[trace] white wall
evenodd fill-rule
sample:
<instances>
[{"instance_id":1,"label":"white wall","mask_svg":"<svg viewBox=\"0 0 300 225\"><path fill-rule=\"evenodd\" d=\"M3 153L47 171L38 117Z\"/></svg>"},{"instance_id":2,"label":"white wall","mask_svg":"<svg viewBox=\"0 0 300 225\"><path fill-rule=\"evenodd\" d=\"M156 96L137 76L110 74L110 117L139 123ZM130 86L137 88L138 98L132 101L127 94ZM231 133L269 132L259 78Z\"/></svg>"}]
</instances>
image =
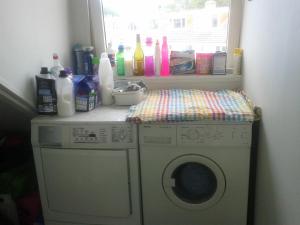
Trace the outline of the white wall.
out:
<instances>
[{"instance_id":1,"label":"white wall","mask_svg":"<svg viewBox=\"0 0 300 225\"><path fill-rule=\"evenodd\" d=\"M258 161L258 171L256 209L256 225L294 225L300 223L300 91L300 43L300 0L294 0L245 0L245 7L242 37L242 46L245 50L244 59L244 88L257 105L262 107L263 114Z\"/></svg>"},{"instance_id":2,"label":"white wall","mask_svg":"<svg viewBox=\"0 0 300 225\"><path fill-rule=\"evenodd\" d=\"M71 47L70 14L69 16L69 0L5 0L1 0L0 5L0 83L24 99L33 106L35 105L34 99L33 82L34 75L38 73L41 66L52 66L52 53L57 51L64 65L70 65Z\"/></svg>"}]
</instances>

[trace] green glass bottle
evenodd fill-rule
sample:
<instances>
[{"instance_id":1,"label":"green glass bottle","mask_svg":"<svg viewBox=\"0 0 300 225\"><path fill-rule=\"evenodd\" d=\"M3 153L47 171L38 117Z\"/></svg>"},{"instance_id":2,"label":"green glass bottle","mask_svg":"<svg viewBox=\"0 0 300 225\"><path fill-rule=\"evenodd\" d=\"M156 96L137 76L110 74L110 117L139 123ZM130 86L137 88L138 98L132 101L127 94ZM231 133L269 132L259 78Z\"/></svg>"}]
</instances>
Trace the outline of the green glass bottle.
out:
<instances>
[{"instance_id":1,"label":"green glass bottle","mask_svg":"<svg viewBox=\"0 0 300 225\"><path fill-rule=\"evenodd\" d=\"M116 53L117 65L117 72L118 76L125 76L125 69L124 52L124 47L123 45L119 45L117 55Z\"/></svg>"}]
</instances>

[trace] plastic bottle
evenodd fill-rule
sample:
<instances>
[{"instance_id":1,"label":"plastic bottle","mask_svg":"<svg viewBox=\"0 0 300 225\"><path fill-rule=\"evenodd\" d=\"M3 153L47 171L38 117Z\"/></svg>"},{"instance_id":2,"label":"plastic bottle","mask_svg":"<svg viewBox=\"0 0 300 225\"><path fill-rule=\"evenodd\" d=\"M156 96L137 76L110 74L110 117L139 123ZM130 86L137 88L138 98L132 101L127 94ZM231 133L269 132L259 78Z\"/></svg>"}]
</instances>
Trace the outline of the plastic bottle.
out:
<instances>
[{"instance_id":1,"label":"plastic bottle","mask_svg":"<svg viewBox=\"0 0 300 225\"><path fill-rule=\"evenodd\" d=\"M153 76L154 74L154 58L153 54L152 39L151 37L147 37L146 40L145 57L145 75L148 76Z\"/></svg>"},{"instance_id":2,"label":"plastic bottle","mask_svg":"<svg viewBox=\"0 0 300 225\"><path fill-rule=\"evenodd\" d=\"M161 68L161 76L168 76L170 75L169 70L169 57L168 50L167 37L165 36L164 35L163 40L161 52L161 61L162 59Z\"/></svg>"},{"instance_id":3,"label":"plastic bottle","mask_svg":"<svg viewBox=\"0 0 300 225\"><path fill-rule=\"evenodd\" d=\"M239 48L235 48L234 50L233 59L233 74L236 75L241 75L241 71L242 57L243 49Z\"/></svg>"},{"instance_id":4,"label":"plastic bottle","mask_svg":"<svg viewBox=\"0 0 300 225\"><path fill-rule=\"evenodd\" d=\"M99 70L100 82L100 89L102 100L102 104L105 105L109 105L113 104L113 100L112 91L114 87L113 74L112 68L107 53L102 53L100 60Z\"/></svg>"},{"instance_id":5,"label":"plastic bottle","mask_svg":"<svg viewBox=\"0 0 300 225\"><path fill-rule=\"evenodd\" d=\"M99 68L100 58L96 56L94 56L92 60L93 70L93 75L98 75Z\"/></svg>"},{"instance_id":6,"label":"plastic bottle","mask_svg":"<svg viewBox=\"0 0 300 225\"><path fill-rule=\"evenodd\" d=\"M59 58L58 54L54 53L53 56L53 65L50 70L50 73L53 75L57 78L59 77L60 71L64 69L59 60Z\"/></svg>"},{"instance_id":7,"label":"plastic bottle","mask_svg":"<svg viewBox=\"0 0 300 225\"><path fill-rule=\"evenodd\" d=\"M144 54L141 45L140 34L137 34L136 39L136 48L134 54L134 75L139 76L143 76L144 74Z\"/></svg>"},{"instance_id":8,"label":"plastic bottle","mask_svg":"<svg viewBox=\"0 0 300 225\"><path fill-rule=\"evenodd\" d=\"M83 47L83 58L84 70L84 74L87 75L92 75L93 73L93 69L92 60L94 56L93 53L94 48L91 46L85 46L87 47Z\"/></svg>"},{"instance_id":9,"label":"plastic bottle","mask_svg":"<svg viewBox=\"0 0 300 225\"><path fill-rule=\"evenodd\" d=\"M52 115L57 114L57 95L55 85L55 79L56 79L54 75L50 74L47 67L42 67L39 75L36 76L36 85L37 105L37 111L39 114L46 115Z\"/></svg>"},{"instance_id":10,"label":"plastic bottle","mask_svg":"<svg viewBox=\"0 0 300 225\"><path fill-rule=\"evenodd\" d=\"M125 76L132 76L133 74L132 56L131 49L128 45L125 49L125 55L124 53L125 57L124 55L125 61Z\"/></svg>"},{"instance_id":11,"label":"plastic bottle","mask_svg":"<svg viewBox=\"0 0 300 225\"><path fill-rule=\"evenodd\" d=\"M161 67L161 52L160 47L158 39L156 42L155 49L155 57L154 55L155 59L155 75L158 76L160 75Z\"/></svg>"},{"instance_id":12,"label":"plastic bottle","mask_svg":"<svg viewBox=\"0 0 300 225\"><path fill-rule=\"evenodd\" d=\"M63 117L72 116L75 112L74 92L73 89L73 83L72 79L68 76L64 70L61 70L59 76L59 77L56 81L57 101L58 115Z\"/></svg>"},{"instance_id":13,"label":"plastic bottle","mask_svg":"<svg viewBox=\"0 0 300 225\"><path fill-rule=\"evenodd\" d=\"M118 76L125 76L125 69L124 54L124 47L123 45L119 45L117 55L116 54L117 62L117 72Z\"/></svg>"},{"instance_id":14,"label":"plastic bottle","mask_svg":"<svg viewBox=\"0 0 300 225\"><path fill-rule=\"evenodd\" d=\"M113 48L112 47L112 43L110 42L108 43L107 54L110 61L111 66L113 71L113 75L116 75L116 67L115 56L115 52Z\"/></svg>"}]
</instances>

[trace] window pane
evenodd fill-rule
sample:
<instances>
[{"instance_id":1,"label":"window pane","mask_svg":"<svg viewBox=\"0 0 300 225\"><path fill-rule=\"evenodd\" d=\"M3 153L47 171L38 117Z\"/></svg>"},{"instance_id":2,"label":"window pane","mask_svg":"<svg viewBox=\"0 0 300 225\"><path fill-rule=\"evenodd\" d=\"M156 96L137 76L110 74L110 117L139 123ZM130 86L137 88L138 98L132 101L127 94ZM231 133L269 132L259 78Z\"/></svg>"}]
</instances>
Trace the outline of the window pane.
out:
<instances>
[{"instance_id":1,"label":"window pane","mask_svg":"<svg viewBox=\"0 0 300 225\"><path fill-rule=\"evenodd\" d=\"M227 51L228 24L229 20L230 0L138 0L103 0L104 18L105 24L106 38L107 42L112 42L114 50L121 43L127 46L135 47L135 36L137 33L141 34L143 44L146 37L151 37L155 40L158 39L161 43L162 36L167 35L169 45L172 50L180 50L193 49L197 52L214 52L218 50Z\"/></svg>"}]
</instances>

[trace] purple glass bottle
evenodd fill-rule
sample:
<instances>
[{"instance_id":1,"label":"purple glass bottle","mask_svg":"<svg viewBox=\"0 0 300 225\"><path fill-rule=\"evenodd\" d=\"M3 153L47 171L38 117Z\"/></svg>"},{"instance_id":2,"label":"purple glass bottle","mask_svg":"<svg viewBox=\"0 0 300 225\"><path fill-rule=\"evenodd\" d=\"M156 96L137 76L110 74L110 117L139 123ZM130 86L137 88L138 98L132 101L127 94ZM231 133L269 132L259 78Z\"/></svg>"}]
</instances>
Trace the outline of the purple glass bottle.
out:
<instances>
[{"instance_id":1,"label":"purple glass bottle","mask_svg":"<svg viewBox=\"0 0 300 225\"><path fill-rule=\"evenodd\" d=\"M153 56L154 51L152 45L152 39L151 37L147 37L146 40L145 57L145 76L153 76L155 75L154 68L154 54Z\"/></svg>"}]
</instances>

